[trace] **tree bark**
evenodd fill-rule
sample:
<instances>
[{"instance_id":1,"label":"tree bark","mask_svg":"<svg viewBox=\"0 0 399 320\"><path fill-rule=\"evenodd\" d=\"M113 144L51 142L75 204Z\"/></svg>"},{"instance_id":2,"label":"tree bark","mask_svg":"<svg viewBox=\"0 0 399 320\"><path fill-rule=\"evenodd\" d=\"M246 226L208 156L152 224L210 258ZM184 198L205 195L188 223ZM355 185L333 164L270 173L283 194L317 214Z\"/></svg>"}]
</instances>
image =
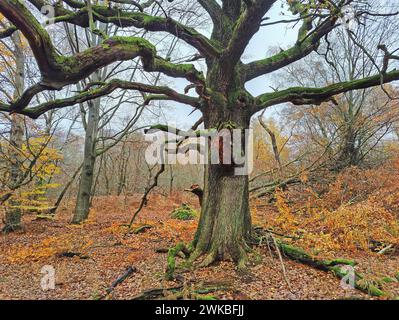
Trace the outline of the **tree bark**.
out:
<instances>
[{"instance_id":1,"label":"tree bark","mask_svg":"<svg viewBox=\"0 0 399 320\"><path fill-rule=\"evenodd\" d=\"M82 114L83 121L86 121L85 132L85 140L82 171L80 177L79 185L74 214L72 221L73 224L79 224L88 219L91 205L91 199L93 191L95 165L97 156L96 150L100 118L101 97L87 102L88 110L87 121L85 113ZM102 75L105 75L105 70L97 69L91 77L90 81L102 81L103 79ZM95 47L100 41L99 37L93 35L87 39L90 47ZM103 27L100 23L99 29L103 29Z\"/></svg>"},{"instance_id":2,"label":"tree bark","mask_svg":"<svg viewBox=\"0 0 399 320\"><path fill-rule=\"evenodd\" d=\"M249 180L248 175L237 175L235 170L236 166L233 160L231 165L227 164L212 164L208 163L205 167L204 188L204 194L199 225L193 242L194 250L190 259L195 260L201 256L205 256L200 266L206 266L218 260L233 260L241 268L245 267L247 259L247 253L250 249L247 244L251 237L251 217L249 207ZM232 124L238 129L244 130L249 127L249 119L244 112L237 112L228 116L221 121L206 121L206 127L211 128L218 127L218 131L227 123ZM226 122L226 118L231 119ZM221 146L219 141L218 145Z\"/></svg>"},{"instance_id":3,"label":"tree bark","mask_svg":"<svg viewBox=\"0 0 399 320\"><path fill-rule=\"evenodd\" d=\"M84 155L82 171L81 173L74 215L72 223L77 224L81 223L87 219L89 215L90 203L92 192L92 190L96 157L96 143L99 120L99 115L100 99L89 102L89 109L87 125L85 138Z\"/></svg>"},{"instance_id":4,"label":"tree bark","mask_svg":"<svg viewBox=\"0 0 399 320\"><path fill-rule=\"evenodd\" d=\"M202 263L203 267L217 260L222 260L231 259L240 266L244 267L246 260L247 242L251 236L251 218L249 208L248 176L236 176L224 173L222 168L217 165L208 165L206 169L205 186L203 204L200 221L196 234L194 242L195 250L193 254L194 259L201 255L206 254L206 256Z\"/></svg>"},{"instance_id":5,"label":"tree bark","mask_svg":"<svg viewBox=\"0 0 399 320\"><path fill-rule=\"evenodd\" d=\"M338 171L351 166L355 166L359 164L359 149L356 145L357 138L355 130L352 123L349 123L345 129L344 134L340 155L337 161L336 167Z\"/></svg>"},{"instance_id":6,"label":"tree bark","mask_svg":"<svg viewBox=\"0 0 399 320\"><path fill-rule=\"evenodd\" d=\"M9 186L11 190L17 189L22 175L22 161L20 153L23 145L24 129L24 120L22 115L16 114L11 115L10 152L11 165L10 166L10 177ZM25 64L25 57L21 40L20 33L16 32L11 37L15 47L13 54L15 58L15 74L14 79L15 83L14 94L14 99L18 99L23 93L25 85L24 78L25 74L24 70ZM11 196L6 207L6 208L3 232L9 232L16 231L22 228L21 217L22 219L22 211L20 207L21 204L19 200Z\"/></svg>"},{"instance_id":7,"label":"tree bark","mask_svg":"<svg viewBox=\"0 0 399 320\"><path fill-rule=\"evenodd\" d=\"M11 127L10 142L11 146L10 157L11 161L10 172L10 183L11 189L16 189L20 181L20 178L23 173L21 167L22 161L20 151L22 147L23 143L23 138L24 134L23 123L24 123L23 116L17 114L11 115ZM22 228L21 218L22 218L21 202L14 196L12 196L8 201L5 212L5 219L4 221L5 225L3 229L4 232L11 232L19 230Z\"/></svg>"}]
</instances>

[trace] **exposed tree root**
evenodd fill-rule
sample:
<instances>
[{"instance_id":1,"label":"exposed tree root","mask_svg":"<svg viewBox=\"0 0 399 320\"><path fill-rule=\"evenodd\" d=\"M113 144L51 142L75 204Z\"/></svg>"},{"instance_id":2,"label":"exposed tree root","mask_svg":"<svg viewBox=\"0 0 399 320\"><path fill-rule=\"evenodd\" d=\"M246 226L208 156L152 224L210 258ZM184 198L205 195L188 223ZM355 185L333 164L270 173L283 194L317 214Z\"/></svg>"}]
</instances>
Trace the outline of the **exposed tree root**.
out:
<instances>
[{"instance_id":1,"label":"exposed tree root","mask_svg":"<svg viewBox=\"0 0 399 320\"><path fill-rule=\"evenodd\" d=\"M190 268L194 265L199 268L205 268L222 259L217 249L211 249L210 251L206 251L198 246L194 249L192 245L186 246L181 242L174 247L168 250L167 267L165 275L165 279L170 281L175 279L176 257L181 255L183 259L187 259L183 264L186 268ZM248 253L253 252L253 249L244 241L243 241L232 250L233 254L231 257L236 264L238 271L243 272L247 271L248 261ZM166 251L162 250L160 251L164 252Z\"/></svg>"},{"instance_id":2,"label":"exposed tree root","mask_svg":"<svg viewBox=\"0 0 399 320\"><path fill-rule=\"evenodd\" d=\"M239 245L237 249L238 251L237 267L240 272L246 272L248 264L248 253L252 252L252 248L250 248L243 240L243 244Z\"/></svg>"},{"instance_id":3,"label":"exposed tree root","mask_svg":"<svg viewBox=\"0 0 399 320\"><path fill-rule=\"evenodd\" d=\"M196 249L191 253L189 258L188 259L188 264L193 265L195 261L196 261L204 254L203 251L198 248L194 248Z\"/></svg>"},{"instance_id":4,"label":"exposed tree root","mask_svg":"<svg viewBox=\"0 0 399 320\"><path fill-rule=\"evenodd\" d=\"M168 253L167 262L167 267L165 277L166 280L172 281L175 277L174 275L176 267L176 256L178 256L178 254L182 252L186 257L187 259L190 255L191 251L190 249L186 247L184 243L178 243L174 248L170 248Z\"/></svg>"},{"instance_id":5,"label":"exposed tree root","mask_svg":"<svg viewBox=\"0 0 399 320\"><path fill-rule=\"evenodd\" d=\"M235 262L239 271L243 271L247 268L248 260L248 254L253 252L252 248L243 240L238 242L238 244L232 248L230 247L224 254L220 252L219 248L215 245L208 250L203 249L197 247L191 255L189 259L192 264L199 260L200 262L196 265L201 268L207 267L221 260L226 260L230 258ZM201 261L200 261L201 257L205 257Z\"/></svg>"},{"instance_id":6,"label":"exposed tree root","mask_svg":"<svg viewBox=\"0 0 399 320\"><path fill-rule=\"evenodd\" d=\"M203 260L199 265L200 268L204 268L209 266L215 262L216 262L218 254L216 250L212 250L211 252L207 254Z\"/></svg>"},{"instance_id":7,"label":"exposed tree root","mask_svg":"<svg viewBox=\"0 0 399 320\"><path fill-rule=\"evenodd\" d=\"M377 284L368 282L363 275L347 267L349 266L355 268L356 262L348 259L341 259L325 260L317 259L301 249L288 244L274 237L267 231L258 229L259 240L257 244L264 243L270 248L275 250L286 257L320 270L331 272L340 279L349 280L352 275L353 287L372 296L380 297L383 296L388 296L388 294L381 290ZM193 251L191 247L186 247L184 243L180 243L168 250L167 267L165 278L168 280L175 280L176 258L179 254L183 253L186 259L186 265L190 266L201 257L205 255L204 259L196 266L201 267L206 267L214 263L220 258L217 250L213 250L206 252L197 247ZM235 250L235 254L233 258L237 265L239 271L246 271L248 260L248 252L254 251L244 241L244 244L239 244Z\"/></svg>"},{"instance_id":8,"label":"exposed tree root","mask_svg":"<svg viewBox=\"0 0 399 320\"><path fill-rule=\"evenodd\" d=\"M138 234L146 232L146 230L150 229L154 226L148 225L144 225L142 226L141 226L131 231L129 231L133 234Z\"/></svg>"}]
</instances>

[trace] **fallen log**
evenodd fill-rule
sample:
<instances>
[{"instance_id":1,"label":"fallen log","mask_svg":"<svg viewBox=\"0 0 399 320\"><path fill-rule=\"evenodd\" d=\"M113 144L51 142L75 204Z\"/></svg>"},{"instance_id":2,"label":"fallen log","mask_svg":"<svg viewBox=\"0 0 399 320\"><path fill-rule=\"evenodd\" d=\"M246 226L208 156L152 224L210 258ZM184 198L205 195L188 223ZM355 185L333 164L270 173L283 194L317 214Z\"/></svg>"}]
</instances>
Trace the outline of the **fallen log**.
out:
<instances>
[{"instance_id":1,"label":"fallen log","mask_svg":"<svg viewBox=\"0 0 399 320\"><path fill-rule=\"evenodd\" d=\"M197 288L192 289L189 285L195 285L192 283L186 284L173 287L165 288L156 288L143 291L142 293L132 298L132 300L152 300L168 298L172 297L177 300L186 298L188 297L192 299L199 300L215 300L217 297L206 295L217 291L229 289L230 284L223 282L208 282L199 284Z\"/></svg>"},{"instance_id":2,"label":"fallen log","mask_svg":"<svg viewBox=\"0 0 399 320\"><path fill-rule=\"evenodd\" d=\"M66 251L58 254L58 257L63 258L70 258L79 257L81 259L89 259L90 257L81 253L77 252L74 252Z\"/></svg>"},{"instance_id":3,"label":"fallen log","mask_svg":"<svg viewBox=\"0 0 399 320\"><path fill-rule=\"evenodd\" d=\"M305 264L317 269L324 271L331 272L340 279L346 278L350 275L350 271L346 266L355 267L356 263L352 260L345 259L323 260L316 259L301 249L285 243L279 240L276 240L277 245L281 252L287 257L298 262ZM371 296L379 297L387 295L387 294L375 285L361 280L364 280L364 276L356 271L353 271L353 284L355 288ZM270 243L271 247L273 244L271 241Z\"/></svg>"},{"instance_id":4,"label":"fallen log","mask_svg":"<svg viewBox=\"0 0 399 320\"><path fill-rule=\"evenodd\" d=\"M100 297L99 300L101 300L108 296L111 292L112 293L117 286L122 283L127 279L135 272L138 270L135 267L129 266L126 270L124 274L122 275L112 283L110 287L106 289L106 294Z\"/></svg>"},{"instance_id":5,"label":"fallen log","mask_svg":"<svg viewBox=\"0 0 399 320\"><path fill-rule=\"evenodd\" d=\"M132 231L131 232L131 233L136 234L144 233L147 230L153 228L153 226L149 225L144 225L142 226L141 226Z\"/></svg>"},{"instance_id":6,"label":"fallen log","mask_svg":"<svg viewBox=\"0 0 399 320\"><path fill-rule=\"evenodd\" d=\"M389 244L389 245L385 247L378 252L379 255L383 255L389 253L389 252L393 252L395 251L395 247L394 249L392 244Z\"/></svg>"},{"instance_id":7,"label":"fallen log","mask_svg":"<svg viewBox=\"0 0 399 320\"><path fill-rule=\"evenodd\" d=\"M183 285L180 286L179 286L168 288L156 288L143 291L142 293L132 298L132 300L152 300L161 298L165 296L165 292L170 291L168 292L175 293L180 291L183 289Z\"/></svg>"}]
</instances>

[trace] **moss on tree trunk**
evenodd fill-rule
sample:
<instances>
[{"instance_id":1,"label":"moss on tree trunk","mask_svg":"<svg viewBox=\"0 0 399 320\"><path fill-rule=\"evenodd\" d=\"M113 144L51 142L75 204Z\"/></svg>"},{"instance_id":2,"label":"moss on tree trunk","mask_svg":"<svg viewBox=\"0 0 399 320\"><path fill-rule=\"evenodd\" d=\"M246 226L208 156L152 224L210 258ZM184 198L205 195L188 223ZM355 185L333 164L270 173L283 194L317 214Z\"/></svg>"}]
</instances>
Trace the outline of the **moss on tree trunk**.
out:
<instances>
[{"instance_id":1,"label":"moss on tree trunk","mask_svg":"<svg viewBox=\"0 0 399 320\"><path fill-rule=\"evenodd\" d=\"M206 255L202 263L203 267L217 260L222 260L231 259L243 267L246 261L246 252L248 248L246 242L250 239L251 233L251 220L249 208L248 185L248 176L236 176L229 174L225 174L224 170L220 166L214 165L208 165L207 170L206 183L204 193L204 202L202 208L201 216L194 242L195 250L193 254L193 259L202 255Z\"/></svg>"},{"instance_id":2,"label":"moss on tree trunk","mask_svg":"<svg viewBox=\"0 0 399 320\"><path fill-rule=\"evenodd\" d=\"M200 220L193 244L194 250L191 261L203 256L201 265L206 266L218 260L232 260L237 263L240 267L244 267L247 259L246 253L249 249L247 242L251 236L251 219L249 207L249 181L247 175L238 175L233 160L231 164L209 164L205 166L204 189ZM225 124L234 128L246 128L248 125L246 115L238 113L231 115L227 114L228 122L223 119ZM210 121L215 125L208 125L209 128L216 128L220 131L223 127L220 120L216 117ZM226 151L218 144L220 149L218 151L219 156Z\"/></svg>"}]
</instances>

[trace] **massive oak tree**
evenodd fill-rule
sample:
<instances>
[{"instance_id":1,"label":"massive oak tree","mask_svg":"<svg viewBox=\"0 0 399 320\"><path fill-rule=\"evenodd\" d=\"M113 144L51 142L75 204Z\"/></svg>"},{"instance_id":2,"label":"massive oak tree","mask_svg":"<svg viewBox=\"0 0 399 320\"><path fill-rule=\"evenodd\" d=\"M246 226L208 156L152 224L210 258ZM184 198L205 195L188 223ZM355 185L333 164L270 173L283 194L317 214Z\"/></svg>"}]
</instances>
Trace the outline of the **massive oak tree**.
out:
<instances>
[{"instance_id":1,"label":"massive oak tree","mask_svg":"<svg viewBox=\"0 0 399 320\"><path fill-rule=\"evenodd\" d=\"M28 89L16 100L9 102L0 102L0 110L22 114L35 118L50 110L88 101L108 94L118 89L141 91L147 95L147 100L170 100L189 105L202 112L205 129L247 129L254 114L264 109L281 103L306 104L317 104L330 99L337 94L379 85L399 79L399 71L390 69L390 61L398 58L390 47L380 46L384 57L382 65L374 75L350 81L334 83L324 87L295 87L254 96L246 89L247 82L285 67L301 59L316 50L334 29L341 26L345 19L344 8L348 5L360 2L351 0L287 0L286 4L295 17L292 21L300 24L297 41L292 47L266 58L248 63L244 63L242 56L252 38L259 32L268 33L268 26L278 22L268 20L267 14L280 0L196 0L212 21L213 28L209 37L174 20L164 8L166 1L147 1L111 0L102 2L91 0L61 0L55 2L55 23L66 23L97 32L92 25L96 21L117 26L122 30L142 30L149 33L162 32L169 33L197 51L195 58L191 62L175 63L157 53L156 46L151 42L138 37L127 36L105 37L101 44L71 56L64 56L56 49L49 34L29 9L33 6L39 10L50 2L45 0L1 0L0 11L11 23L7 29L0 31L0 37L7 37L19 29L28 41L41 73L41 81ZM248 199L248 177L235 175L234 165L230 166L208 164L205 169L205 185L200 222L193 243L192 259L203 257L203 266L216 260L231 258L241 266L245 264L248 244L251 240L251 221ZM158 72L170 77L186 79L190 84L186 90L195 89L196 97L165 86L157 86L115 78L106 82L98 83L75 95L38 105L32 103L34 96L45 90L59 90L88 77L97 70L115 62L140 58L142 67L147 72ZM355 19L361 19L365 16L380 17L391 12L376 12L372 7L366 6L356 12ZM192 62L198 59L204 59L207 67L205 73L199 71ZM172 4L179 1L167 0Z\"/></svg>"}]
</instances>

